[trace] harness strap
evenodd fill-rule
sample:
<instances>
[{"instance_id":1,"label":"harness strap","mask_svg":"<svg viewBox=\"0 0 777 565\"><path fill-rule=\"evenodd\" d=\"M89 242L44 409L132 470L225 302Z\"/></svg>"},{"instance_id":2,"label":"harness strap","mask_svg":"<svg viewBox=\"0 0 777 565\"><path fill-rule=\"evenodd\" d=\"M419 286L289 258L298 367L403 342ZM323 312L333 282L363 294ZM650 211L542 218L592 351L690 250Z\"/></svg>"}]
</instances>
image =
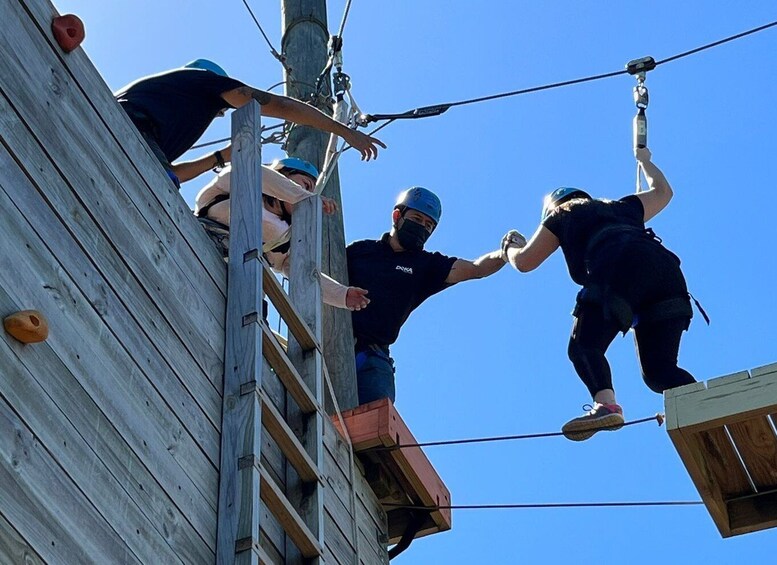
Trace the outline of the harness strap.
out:
<instances>
[{"instance_id":1,"label":"harness strap","mask_svg":"<svg viewBox=\"0 0 777 565\"><path fill-rule=\"evenodd\" d=\"M211 207L221 202L228 200L231 197L227 194L218 194L210 201L206 205L199 208L196 214L197 218L206 218L207 214Z\"/></svg>"}]
</instances>

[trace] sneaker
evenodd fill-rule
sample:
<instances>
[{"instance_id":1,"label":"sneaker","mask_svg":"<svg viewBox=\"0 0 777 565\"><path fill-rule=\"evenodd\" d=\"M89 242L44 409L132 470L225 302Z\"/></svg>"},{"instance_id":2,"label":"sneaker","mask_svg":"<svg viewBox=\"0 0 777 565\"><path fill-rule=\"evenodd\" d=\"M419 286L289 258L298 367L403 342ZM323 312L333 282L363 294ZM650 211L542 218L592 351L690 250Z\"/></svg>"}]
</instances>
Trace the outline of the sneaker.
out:
<instances>
[{"instance_id":1,"label":"sneaker","mask_svg":"<svg viewBox=\"0 0 777 565\"><path fill-rule=\"evenodd\" d=\"M596 432L604 430L613 431L620 429L624 424L624 420L622 408L616 404L600 404L596 403L594 406L588 405L583 406L584 410L589 409L587 413L580 417L572 419L562 427L562 432L566 438L575 441L583 441L593 436Z\"/></svg>"}]
</instances>

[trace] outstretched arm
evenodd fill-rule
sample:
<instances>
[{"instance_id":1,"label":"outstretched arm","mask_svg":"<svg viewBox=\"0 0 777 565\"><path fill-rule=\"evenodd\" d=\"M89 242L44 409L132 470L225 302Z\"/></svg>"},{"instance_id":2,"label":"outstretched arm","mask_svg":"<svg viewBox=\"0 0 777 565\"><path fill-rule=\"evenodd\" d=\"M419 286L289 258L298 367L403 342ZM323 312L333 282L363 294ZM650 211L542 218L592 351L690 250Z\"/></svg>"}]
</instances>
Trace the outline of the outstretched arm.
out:
<instances>
[{"instance_id":1,"label":"outstretched arm","mask_svg":"<svg viewBox=\"0 0 777 565\"><path fill-rule=\"evenodd\" d=\"M512 266L517 270L521 272L527 272L535 269L541 264L559 247L560 243L557 237L548 229L544 226L540 225L528 243L523 246L519 243L508 243L506 250L507 259Z\"/></svg>"},{"instance_id":2,"label":"outstretched arm","mask_svg":"<svg viewBox=\"0 0 777 565\"><path fill-rule=\"evenodd\" d=\"M178 162L172 165L172 170L181 183L191 180L204 173L213 169L221 164L218 159L215 151L192 161L188 161ZM231 145L219 151L224 162L229 162L231 159Z\"/></svg>"},{"instance_id":3,"label":"outstretched arm","mask_svg":"<svg viewBox=\"0 0 777 565\"><path fill-rule=\"evenodd\" d=\"M243 86L226 92L221 95L224 100L235 108L241 107L253 99L257 100L262 106L262 112L268 116L282 119L338 135L361 153L363 161L378 157L378 146L386 148L385 144L378 139L349 128L333 119L314 107L291 98L255 89L247 86Z\"/></svg>"},{"instance_id":4,"label":"outstretched arm","mask_svg":"<svg viewBox=\"0 0 777 565\"><path fill-rule=\"evenodd\" d=\"M648 185L648 190L637 194L643 205L644 211L644 221L647 222L655 216L667 206L673 196L673 191L668 181L663 173L652 161L652 155L648 148L638 148L635 153L636 159L640 164Z\"/></svg>"},{"instance_id":5,"label":"outstretched arm","mask_svg":"<svg viewBox=\"0 0 777 565\"><path fill-rule=\"evenodd\" d=\"M501 250L496 250L485 254L473 261L458 259L454 262L448 275L444 282L447 284L454 284L468 280L482 278L489 276L500 270L505 264Z\"/></svg>"}]
</instances>

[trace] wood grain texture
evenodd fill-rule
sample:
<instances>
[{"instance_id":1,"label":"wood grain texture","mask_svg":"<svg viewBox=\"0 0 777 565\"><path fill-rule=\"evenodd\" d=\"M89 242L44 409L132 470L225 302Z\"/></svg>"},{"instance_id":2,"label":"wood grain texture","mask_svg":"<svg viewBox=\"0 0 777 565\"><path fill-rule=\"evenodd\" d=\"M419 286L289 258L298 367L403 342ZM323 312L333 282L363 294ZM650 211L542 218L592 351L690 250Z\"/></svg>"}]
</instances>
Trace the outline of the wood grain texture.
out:
<instances>
[{"instance_id":1,"label":"wood grain texture","mask_svg":"<svg viewBox=\"0 0 777 565\"><path fill-rule=\"evenodd\" d=\"M43 39L83 93L87 93L92 115L101 122L107 130L106 140L116 141L125 157L119 159L129 165L128 173L141 179L139 197L143 203L140 208L159 208L167 214L169 220L163 220L164 224L173 227L182 237L169 232L170 237L187 246L189 250L182 248L176 254L184 260L193 257L199 261L207 277L213 280L223 297L226 292L226 269L221 257L193 216L188 206L171 184L166 174L149 148L123 111L119 109L111 91L81 48L65 55L61 51L51 35L50 26L52 18L59 14L48 0L23 0L21 3L35 22ZM200 270L194 263L185 269L194 276Z\"/></svg>"},{"instance_id":2,"label":"wood grain texture","mask_svg":"<svg viewBox=\"0 0 777 565\"><path fill-rule=\"evenodd\" d=\"M302 320L300 315L279 283L268 263L263 260L264 272L264 279L265 291L271 302L278 312L281 318L287 326L290 332L297 340L305 350L313 349L318 347L318 342L315 336L308 326Z\"/></svg>"},{"instance_id":3,"label":"wood grain texture","mask_svg":"<svg viewBox=\"0 0 777 565\"><path fill-rule=\"evenodd\" d=\"M40 557L27 543L0 512L0 562L10 564L39 565L44 565L44 561Z\"/></svg>"},{"instance_id":4,"label":"wood grain texture","mask_svg":"<svg viewBox=\"0 0 777 565\"><path fill-rule=\"evenodd\" d=\"M196 531L197 516L184 515L154 477L112 427L107 417L87 398L71 387L64 388L59 375L67 374L67 369L46 357L46 371L31 373L29 367L42 367L23 348L0 342L0 387L6 400L30 429L34 430L39 441L84 493L84 503L90 503L113 524L115 530L141 546L134 551L141 557L145 551L158 551L158 555L167 555L172 563L181 558L185 563L212 562L214 557L213 549ZM157 547L158 541L152 537L157 536L176 553L172 556ZM144 535L134 535L140 529ZM6 304L0 300L0 308Z\"/></svg>"},{"instance_id":5,"label":"wood grain texture","mask_svg":"<svg viewBox=\"0 0 777 565\"><path fill-rule=\"evenodd\" d=\"M262 264L258 259L261 242L261 192L255 189L261 185L261 148L260 139L261 117L259 105L254 100L234 113L232 123L232 139L233 147L230 210L231 223L230 235L226 345L224 365L224 392L219 490L217 554L217 563L258 563L258 557L253 548L259 545L260 529L260 481L258 465L261 455L261 403L257 393L262 381L262 326L259 322L262 311Z\"/></svg>"},{"instance_id":6,"label":"wood grain texture","mask_svg":"<svg viewBox=\"0 0 777 565\"><path fill-rule=\"evenodd\" d=\"M302 320L310 329L319 344L322 330L321 313L322 308L319 269L321 262L321 199L305 199L295 205L291 236L290 298ZM316 402L317 411L307 415L287 404L287 419L318 470L324 469L323 427L323 358L319 348L307 349L291 334L288 345L288 357L297 368L302 379ZM324 547L324 514L322 484L316 483L315 488L307 489L295 472L287 474L287 487L290 501L299 512L320 546Z\"/></svg>"},{"instance_id":7,"label":"wood grain texture","mask_svg":"<svg viewBox=\"0 0 777 565\"><path fill-rule=\"evenodd\" d=\"M36 188L7 152L6 147L0 143L0 165L4 173L0 181L0 203L5 231L22 245L31 246L19 254L25 258L27 253L49 253L53 260L46 263L53 272L62 271L75 281L93 311L124 349L141 362L149 381L165 399L215 465L218 457L218 428L220 424L220 394L210 383L210 377L203 372L175 334L164 327L166 322L150 301L143 301L140 287L133 288L127 285L129 278L118 268L99 269L116 257L107 240L85 252L81 245L91 246L67 230L64 219L60 219L48 205L42 194L51 184ZM55 183L59 177L53 174L42 182ZM45 169L48 163L40 159L38 169ZM5 99L0 94L0 114ZM59 275L47 277L52 283ZM6 113L0 121L10 118ZM96 263L91 260L99 256Z\"/></svg>"},{"instance_id":8,"label":"wood grain texture","mask_svg":"<svg viewBox=\"0 0 777 565\"><path fill-rule=\"evenodd\" d=\"M766 415L748 420L731 424L727 427L749 474L758 491L771 490L777 489L777 437Z\"/></svg>"},{"instance_id":9,"label":"wood grain texture","mask_svg":"<svg viewBox=\"0 0 777 565\"><path fill-rule=\"evenodd\" d=\"M0 60L0 77L14 77L1 81L4 93L29 129L43 144L50 159L68 180L70 190L117 250L126 267L160 306L182 337L196 342L191 353L201 356L207 355L205 369L220 365L224 331L213 333L213 328L223 328L223 305L212 299L224 292L212 280L179 234L169 229L169 219L159 211L158 201L148 202L151 191L130 167L126 157L108 131L95 120L94 110L53 51L37 48L35 57L30 57L28 51L39 45L39 31L18 3L11 3L12 7L4 13L11 33L0 35L0 49L8 55ZM188 321L198 314L204 323L193 326ZM73 155L88 155L88 159L74 159ZM114 112L122 111L114 104Z\"/></svg>"}]
</instances>

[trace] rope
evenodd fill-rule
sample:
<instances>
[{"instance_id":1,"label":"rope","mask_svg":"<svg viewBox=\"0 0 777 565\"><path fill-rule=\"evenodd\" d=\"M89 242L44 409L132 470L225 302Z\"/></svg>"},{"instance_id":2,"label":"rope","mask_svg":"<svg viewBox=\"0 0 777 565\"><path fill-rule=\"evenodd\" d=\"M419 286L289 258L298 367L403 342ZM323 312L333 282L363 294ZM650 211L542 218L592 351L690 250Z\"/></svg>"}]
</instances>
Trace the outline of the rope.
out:
<instances>
[{"instance_id":1,"label":"rope","mask_svg":"<svg viewBox=\"0 0 777 565\"><path fill-rule=\"evenodd\" d=\"M442 505L436 506L408 505L397 503L383 503L383 506L398 509L433 511L443 510L488 509L525 509L548 508L581 508L604 507L647 507L670 506L689 506L704 505L703 501L632 501L628 502L593 502L571 503L529 503L507 504L484 504L462 505Z\"/></svg>"},{"instance_id":2,"label":"rope","mask_svg":"<svg viewBox=\"0 0 777 565\"><path fill-rule=\"evenodd\" d=\"M245 6L268 46L269 46L271 54L279 61L289 76L291 73L291 69L286 64L286 58L275 49L250 6L247 0L242 0Z\"/></svg>"},{"instance_id":3,"label":"rope","mask_svg":"<svg viewBox=\"0 0 777 565\"><path fill-rule=\"evenodd\" d=\"M455 445L481 443L528 439L532 439L564 436L563 432L547 432L542 433L501 436L496 436L476 438L436 441L410 444L402 444L394 446L380 447L371 448L371 451L391 451L405 448ZM664 421L664 417L661 413L653 416L627 422L618 428L635 425L652 421L656 421L660 427Z\"/></svg>"},{"instance_id":4,"label":"rope","mask_svg":"<svg viewBox=\"0 0 777 565\"><path fill-rule=\"evenodd\" d=\"M351 5L351 0L347 0L347 1L338 31L337 36L342 38L343 33L344 29L349 13Z\"/></svg>"},{"instance_id":5,"label":"rope","mask_svg":"<svg viewBox=\"0 0 777 565\"><path fill-rule=\"evenodd\" d=\"M629 72L626 69L570 80L512 91L508 92L418 108L397 114L378 114L365 116L367 123L389 119L414 119L439 115L453 107L466 105L525 94L594 81L626 74ZM662 65L749 35L777 26L777 21L769 23L737 34L658 61L656 65Z\"/></svg>"},{"instance_id":6,"label":"rope","mask_svg":"<svg viewBox=\"0 0 777 565\"><path fill-rule=\"evenodd\" d=\"M206 142L192 146L189 150L193 150L226 142L231 141L231 137L223 138ZM287 122L283 122L271 126L261 127L261 133L281 128L285 126ZM274 134L266 138L262 138L262 143L274 143Z\"/></svg>"}]
</instances>

